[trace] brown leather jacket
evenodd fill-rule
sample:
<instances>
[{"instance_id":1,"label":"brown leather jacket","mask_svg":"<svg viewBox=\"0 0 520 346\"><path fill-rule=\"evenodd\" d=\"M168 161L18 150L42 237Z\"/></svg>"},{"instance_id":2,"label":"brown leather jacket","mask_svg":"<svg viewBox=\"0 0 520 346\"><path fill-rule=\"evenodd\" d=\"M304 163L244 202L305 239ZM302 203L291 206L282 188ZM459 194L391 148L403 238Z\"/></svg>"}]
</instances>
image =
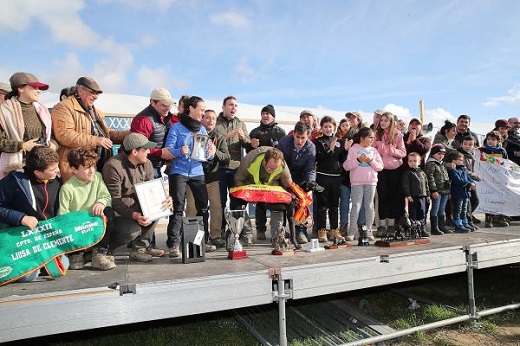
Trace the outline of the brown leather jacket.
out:
<instances>
[{"instance_id":1,"label":"brown leather jacket","mask_svg":"<svg viewBox=\"0 0 520 346\"><path fill-rule=\"evenodd\" d=\"M55 137L60 146L58 152L60 161L59 165L62 178L64 182L72 177L72 173L67 160L67 154L72 148L81 147L88 149L95 150L98 137L91 134L91 120L90 115L86 113L75 98L62 101L52 109L52 126ZM115 131L109 128L105 121L103 112L96 110L101 119L101 123L104 131L114 143L122 144L124 137L131 131Z\"/></svg>"}]
</instances>

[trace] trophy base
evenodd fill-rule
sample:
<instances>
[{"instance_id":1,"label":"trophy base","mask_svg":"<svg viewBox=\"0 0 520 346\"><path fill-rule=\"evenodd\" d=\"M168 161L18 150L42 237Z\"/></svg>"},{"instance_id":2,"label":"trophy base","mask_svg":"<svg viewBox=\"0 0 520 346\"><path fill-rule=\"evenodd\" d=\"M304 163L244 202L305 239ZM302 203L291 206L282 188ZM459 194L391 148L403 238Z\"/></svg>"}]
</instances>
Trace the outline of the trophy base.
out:
<instances>
[{"instance_id":1,"label":"trophy base","mask_svg":"<svg viewBox=\"0 0 520 346\"><path fill-rule=\"evenodd\" d=\"M281 250L273 249L271 252L272 255L281 256L290 256L295 255L297 251L296 249L286 250Z\"/></svg>"},{"instance_id":2,"label":"trophy base","mask_svg":"<svg viewBox=\"0 0 520 346\"><path fill-rule=\"evenodd\" d=\"M344 244L335 244L325 245L324 248L328 250L340 249L344 249L353 247L353 245L348 243Z\"/></svg>"},{"instance_id":3,"label":"trophy base","mask_svg":"<svg viewBox=\"0 0 520 346\"><path fill-rule=\"evenodd\" d=\"M241 250L243 251L228 251L228 259L235 260L241 259L245 259L247 258L247 254L245 250Z\"/></svg>"},{"instance_id":4,"label":"trophy base","mask_svg":"<svg viewBox=\"0 0 520 346\"><path fill-rule=\"evenodd\" d=\"M317 247L319 248L310 248L305 250L305 252L307 252L311 253L324 251L325 249L321 247Z\"/></svg>"},{"instance_id":5,"label":"trophy base","mask_svg":"<svg viewBox=\"0 0 520 346\"><path fill-rule=\"evenodd\" d=\"M416 239L394 240L382 241L380 240L375 242L376 247L377 246L384 247L400 247L405 246L420 245L429 244L430 240L426 238L418 238Z\"/></svg>"}]
</instances>

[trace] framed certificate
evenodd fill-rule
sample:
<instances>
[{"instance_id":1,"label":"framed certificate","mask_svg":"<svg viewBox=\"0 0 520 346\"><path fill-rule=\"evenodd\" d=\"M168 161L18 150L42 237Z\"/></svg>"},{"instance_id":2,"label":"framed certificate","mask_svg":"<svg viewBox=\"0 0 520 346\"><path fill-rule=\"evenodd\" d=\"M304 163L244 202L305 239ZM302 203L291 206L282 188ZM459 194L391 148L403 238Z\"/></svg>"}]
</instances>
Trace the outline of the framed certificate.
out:
<instances>
[{"instance_id":1,"label":"framed certificate","mask_svg":"<svg viewBox=\"0 0 520 346\"><path fill-rule=\"evenodd\" d=\"M140 183L134 185L143 215L147 217L149 221L154 221L173 214L172 209L165 209L163 206L163 202L167 197L161 177L156 179Z\"/></svg>"}]
</instances>

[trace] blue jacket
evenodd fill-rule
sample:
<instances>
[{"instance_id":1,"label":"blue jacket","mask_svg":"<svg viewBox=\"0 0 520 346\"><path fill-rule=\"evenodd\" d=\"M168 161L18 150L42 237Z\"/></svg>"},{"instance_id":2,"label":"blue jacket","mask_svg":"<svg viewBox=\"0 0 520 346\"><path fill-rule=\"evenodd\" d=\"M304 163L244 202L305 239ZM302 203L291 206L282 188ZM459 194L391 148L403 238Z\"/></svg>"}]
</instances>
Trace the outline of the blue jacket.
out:
<instances>
[{"instance_id":1,"label":"blue jacket","mask_svg":"<svg viewBox=\"0 0 520 346\"><path fill-rule=\"evenodd\" d=\"M169 174L179 174L186 177L204 176L204 174L202 162L197 160L193 160L189 158L189 154L186 156L181 154L181 148L185 145L191 145L190 138L194 133L184 126L181 122L176 122L170 129L166 139L165 146L175 157L171 163ZM206 129L202 126L197 133L207 135Z\"/></svg>"},{"instance_id":2,"label":"blue jacket","mask_svg":"<svg viewBox=\"0 0 520 346\"><path fill-rule=\"evenodd\" d=\"M469 175L465 165L460 165L456 166L452 163L446 163L445 166L446 166L451 183L451 196L453 200L457 200L470 197L470 190L471 186L474 182Z\"/></svg>"},{"instance_id":3,"label":"blue jacket","mask_svg":"<svg viewBox=\"0 0 520 346\"><path fill-rule=\"evenodd\" d=\"M303 181L315 181L316 177L316 172L315 168L316 164L316 148L309 138L304 146L297 152L295 147L293 135L288 135L281 138L277 147L282 153L291 173L291 177L295 183L299 183Z\"/></svg>"},{"instance_id":4,"label":"blue jacket","mask_svg":"<svg viewBox=\"0 0 520 346\"><path fill-rule=\"evenodd\" d=\"M33 204L33 195L30 183L29 178L25 172L13 171L0 181L0 229L13 227L21 225L22 218L27 215L32 216L41 221L46 218L34 209ZM56 194L53 209L53 214L56 215L59 207L59 200ZM61 183L57 180L48 184L59 184Z\"/></svg>"}]
</instances>

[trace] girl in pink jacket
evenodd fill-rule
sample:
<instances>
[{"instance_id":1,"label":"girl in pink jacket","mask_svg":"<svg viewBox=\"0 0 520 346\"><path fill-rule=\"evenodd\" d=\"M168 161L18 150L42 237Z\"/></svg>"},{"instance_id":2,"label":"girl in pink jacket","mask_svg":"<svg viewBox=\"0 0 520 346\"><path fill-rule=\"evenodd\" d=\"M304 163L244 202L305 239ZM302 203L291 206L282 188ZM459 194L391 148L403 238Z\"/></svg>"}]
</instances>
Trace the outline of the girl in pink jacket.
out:
<instances>
[{"instance_id":1,"label":"girl in pink jacket","mask_svg":"<svg viewBox=\"0 0 520 346\"><path fill-rule=\"evenodd\" d=\"M384 168L379 174L379 179L377 185L379 224L377 231L376 236L381 236L387 232L392 232L396 218L397 220L404 214L404 196L402 191L401 176L401 167L403 163L403 158L407 155L402 133L398 130L394 114L387 112L383 113L375 134L375 139L372 146L376 148L382 157Z\"/></svg>"},{"instance_id":2,"label":"girl in pink jacket","mask_svg":"<svg viewBox=\"0 0 520 346\"><path fill-rule=\"evenodd\" d=\"M367 127L362 127L354 137L354 143L348 153L347 159L343 164L344 169L350 172L351 192L352 206L350 216L350 222L347 233L346 240L354 240L358 230L357 225L358 218L362 202L364 205L367 230L367 236L370 240L374 240L372 233L372 225L374 221L374 197L378 180L378 171L383 170L383 162L381 157L377 150L372 147L374 136L373 131Z\"/></svg>"}]
</instances>

